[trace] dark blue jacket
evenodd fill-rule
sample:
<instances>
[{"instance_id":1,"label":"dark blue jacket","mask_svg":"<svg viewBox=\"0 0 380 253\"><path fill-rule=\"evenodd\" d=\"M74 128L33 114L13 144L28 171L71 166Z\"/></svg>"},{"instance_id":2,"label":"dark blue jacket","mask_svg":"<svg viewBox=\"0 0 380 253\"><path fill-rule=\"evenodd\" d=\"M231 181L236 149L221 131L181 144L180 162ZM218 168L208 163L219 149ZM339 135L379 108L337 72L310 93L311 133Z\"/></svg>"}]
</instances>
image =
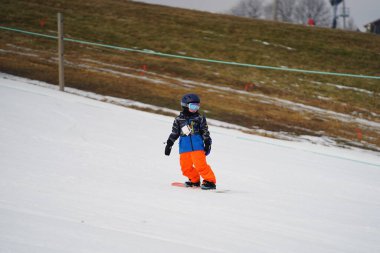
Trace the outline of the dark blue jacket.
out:
<instances>
[{"instance_id":1,"label":"dark blue jacket","mask_svg":"<svg viewBox=\"0 0 380 253\"><path fill-rule=\"evenodd\" d=\"M169 135L169 139L174 143L180 137L179 144L179 153L192 152L190 151L204 150L204 143L209 143L210 145L212 141L208 129L206 118L204 115L200 115L198 112L194 113L191 113L187 111L182 111L180 115L175 118L172 129L172 133ZM187 136L182 130L184 126L189 126L191 131Z\"/></svg>"}]
</instances>

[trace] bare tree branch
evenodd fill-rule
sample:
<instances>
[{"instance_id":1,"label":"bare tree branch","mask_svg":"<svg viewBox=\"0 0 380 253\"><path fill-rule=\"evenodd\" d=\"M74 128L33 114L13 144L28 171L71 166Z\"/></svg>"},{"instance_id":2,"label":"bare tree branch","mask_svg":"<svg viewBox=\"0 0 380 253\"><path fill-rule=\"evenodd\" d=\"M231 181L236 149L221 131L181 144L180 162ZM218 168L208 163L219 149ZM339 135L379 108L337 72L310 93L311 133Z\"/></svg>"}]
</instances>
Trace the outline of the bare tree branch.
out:
<instances>
[{"instance_id":1,"label":"bare tree branch","mask_svg":"<svg viewBox=\"0 0 380 253\"><path fill-rule=\"evenodd\" d=\"M231 14L238 16L253 18L261 18L263 15L263 0L241 0L236 6L231 9Z\"/></svg>"},{"instance_id":2,"label":"bare tree branch","mask_svg":"<svg viewBox=\"0 0 380 253\"><path fill-rule=\"evenodd\" d=\"M329 27L331 23L332 18L331 17L329 6L327 5L325 0L299 0L297 5L295 9L294 22L302 24L306 24L308 18L313 18L316 23L317 26L320 26Z\"/></svg>"},{"instance_id":3,"label":"bare tree branch","mask_svg":"<svg viewBox=\"0 0 380 253\"><path fill-rule=\"evenodd\" d=\"M332 19L330 11L330 6L327 2L327 0L277 0L277 19L280 21L296 23L302 24L306 24L309 18L312 18L315 22L317 26L322 26L329 27ZM267 19L273 19L273 0L268 4L264 6L263 0L242 0L229 12L234 15L255 18L265 17Z\"/></svg>"},{"instance_id":4,"label":"bare tree branch","mask_svg":"<svg viewBox=\"0 0 380 253\"><path fill-rule=\"evenodd\" d=\"M278 3L277 14L278 20L286 22L292 22L294 19L294 12L296 5L296 0L279 0Z\"/></svg>"}]
</instances>

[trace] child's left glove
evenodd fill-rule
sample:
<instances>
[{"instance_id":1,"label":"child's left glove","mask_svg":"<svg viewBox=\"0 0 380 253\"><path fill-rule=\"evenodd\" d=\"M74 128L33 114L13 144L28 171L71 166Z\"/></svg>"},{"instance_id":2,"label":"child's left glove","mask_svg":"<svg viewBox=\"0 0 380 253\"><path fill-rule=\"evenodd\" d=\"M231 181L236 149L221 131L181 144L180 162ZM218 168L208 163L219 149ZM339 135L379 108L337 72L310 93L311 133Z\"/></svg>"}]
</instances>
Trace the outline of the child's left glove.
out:
<instances>
[{"instance_id":1,"label":"child's left glove","mask_svg":"<svg viewBox=\"0 0 380 253\"><path fill-rule=\"evenodd\" d=\"M209 140L210 141L205 141L204 146L205 155L208 156L210 154L211 150L211 141Z\"/></svg>"},{"instance_id":2,"label":"child's left glove","mask_svg":"<svg viewBox=\"0 0 380 253\"><path fill-rule=\"evenodd\" d=\"M168 156L170 155L173 144L174 144L173 141L172 142L169 138L166 143L165 151L165 155Z\"/></svg>"}]
</instances>

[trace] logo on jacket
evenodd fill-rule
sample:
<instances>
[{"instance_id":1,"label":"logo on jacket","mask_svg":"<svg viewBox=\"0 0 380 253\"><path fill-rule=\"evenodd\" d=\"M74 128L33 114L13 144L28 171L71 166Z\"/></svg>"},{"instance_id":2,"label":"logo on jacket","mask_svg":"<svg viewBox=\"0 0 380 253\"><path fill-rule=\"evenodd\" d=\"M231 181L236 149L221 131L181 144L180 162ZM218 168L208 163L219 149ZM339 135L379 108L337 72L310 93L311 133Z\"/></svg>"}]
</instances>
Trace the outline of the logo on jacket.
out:
<instances>
[{"instance_id":1,"label":"logo on jacket","mask_svg":"<svg viewBox=\"0 0 380 253\"><path fill-rule=\"evenodd\" d=\"M186 125L181 128L182 131L184 135L188 135L187 136L191 134L194 134L194 125L197 124L193 121L189 124L191 125Z\"/></svg>"}]
</instances>

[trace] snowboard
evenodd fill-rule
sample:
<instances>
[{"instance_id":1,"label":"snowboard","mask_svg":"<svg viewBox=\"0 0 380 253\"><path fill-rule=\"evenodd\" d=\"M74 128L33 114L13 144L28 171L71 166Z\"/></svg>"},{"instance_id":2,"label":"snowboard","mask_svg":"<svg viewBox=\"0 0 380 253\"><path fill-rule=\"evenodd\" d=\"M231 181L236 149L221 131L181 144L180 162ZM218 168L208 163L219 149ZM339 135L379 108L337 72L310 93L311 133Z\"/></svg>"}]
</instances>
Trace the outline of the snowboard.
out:
<instances>
[{"instance_id":1,"label":"snowboard","mask_svg":"<svg viewBox=\"0 0 380 253\"><path fill-rule=\"evenodd\" d=\"M229 192L229 190L225 189L220 189L216 188L218 189L208 190L202 190L201 187L186 187L184 183L180 182L174 182L170 184L175 187L177 187L190 189L195 190L201 190L206 192L223 193Z\"/></svg>"}]
</instances>

